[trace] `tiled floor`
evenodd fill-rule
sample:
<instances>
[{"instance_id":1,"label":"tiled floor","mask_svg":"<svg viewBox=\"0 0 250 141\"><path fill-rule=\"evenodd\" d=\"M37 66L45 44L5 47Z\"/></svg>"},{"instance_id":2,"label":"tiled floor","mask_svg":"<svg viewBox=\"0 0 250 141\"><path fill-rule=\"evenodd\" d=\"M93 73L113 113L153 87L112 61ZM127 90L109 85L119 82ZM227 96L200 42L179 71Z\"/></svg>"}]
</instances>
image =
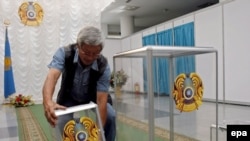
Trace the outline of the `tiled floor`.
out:
<instances>
[{"instance_id":1,"label":"tiled floor","mask_svg":"<svg viewBox=\"0 0 250 141\"><path fill-rule=\"evenodd\" d=\"M199 109L189 113L181 112L174 109L174 132L184 135L203 141L210 141L210 126L215 123L215 112L216 108L214 103L207 102L203 102ZM141 95L123 94L122 96L122 100L116 103L118 105L114 107L116 107L118 112L124 113L128 116L141 121L146 122L148 121L148 109L147 98ZM15 109L11 106L5 105L0 105L0 141L18 141L18 135L17 122L15 113ZM245 106L226 104L219 104L219 123L228 122L241 122L250 120L250 106ZM163 128L169 131L169 98L161 96L159 97L155 97L154 103L155 107L155 126ZM226 132L219 131L219 141L226 141ZM214 137L215 133L213 129L213 140L215 140Z\"/></svg>"},{"instance_id":2,"label":"tiled floor","mask_svg":"<svg viewBox=\"0 0 250 141\"><path fill-rule=\"evenodd\" d=\"M216 104L212 102L203 102L201 106L197 110L190 112L181 112L174 108L174 114L173 112L174 121L173 126L174 124L174 131L175 133L193 138L203 141L210 141L210 129L211 125L216 123ZM130 117L147 123L149 114L148 109L148 98L143 95L122 94L121 99L117 104L116 108L118 112ZM225 123L242 124L240 123L250 124L250 106L244 106L228 104L218 104L218 116L219 120L218 121L220 125L225 125ZM154 103L154 112L155 126L162 128L169 131L170 123L169 97L163 96L158 96L160 97L155 96ZM223 130L218 130L218 141L226 141L226 132ZM215 141L215 136L216 132L212 127L212 140ZM175 102L174 105L175 108Z\"/></svg>"},{"instance_id":3,"label":"tiled floor","mask_svg":"<svg viewBox=\"0 0 250 141\"><path fill-rule=\"evenodd\" d=\"M15 108L14 110L13 106L7 105L2 105L1 103L0 108L0 137L0 141L17 141L19 140L18 135L18 130L16 117Z\"/></svg>"}]
</instances>

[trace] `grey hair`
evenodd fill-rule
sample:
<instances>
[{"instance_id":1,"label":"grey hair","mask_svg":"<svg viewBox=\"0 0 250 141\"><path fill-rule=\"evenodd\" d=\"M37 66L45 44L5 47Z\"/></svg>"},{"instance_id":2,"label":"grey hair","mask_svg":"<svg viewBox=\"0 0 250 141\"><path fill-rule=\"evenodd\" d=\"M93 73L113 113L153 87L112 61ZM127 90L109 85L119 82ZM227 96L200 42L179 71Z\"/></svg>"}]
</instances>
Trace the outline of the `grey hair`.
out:
<instances>
[{"instance_id":1,"label":"grey hair","mask_svg":"<svg viewBox=\"0 0 250 141\"><path fill-rule=\"evenodd\" d=\"M87 26L80 30L79 34L78 32L77 40L77 44L81 46L84 44L96 46L100 46L102 50L103 48L103 39L102 32L98 28L91 26Z\"/></svg>"}]
</instances>

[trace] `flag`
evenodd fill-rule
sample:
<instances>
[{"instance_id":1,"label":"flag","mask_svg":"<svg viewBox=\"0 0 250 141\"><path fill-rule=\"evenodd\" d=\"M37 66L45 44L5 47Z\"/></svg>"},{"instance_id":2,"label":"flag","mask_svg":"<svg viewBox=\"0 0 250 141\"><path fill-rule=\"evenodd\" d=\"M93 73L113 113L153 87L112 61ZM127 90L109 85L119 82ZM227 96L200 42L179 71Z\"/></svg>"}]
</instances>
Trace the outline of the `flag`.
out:
<instances>
[{"instance_id":1,"label":"flag","mask_svg":"<svg viewBox=\"0 0 250 141\"><path fill-rule=\"evenodd\" d=\"M15 93L15 87L13 74L12 67L11 55L10 46L8 38L8 30L6 26L5 39L5 50L4 67L4 97L7 98L12 94Z\"/></svg>"}]
</instances>

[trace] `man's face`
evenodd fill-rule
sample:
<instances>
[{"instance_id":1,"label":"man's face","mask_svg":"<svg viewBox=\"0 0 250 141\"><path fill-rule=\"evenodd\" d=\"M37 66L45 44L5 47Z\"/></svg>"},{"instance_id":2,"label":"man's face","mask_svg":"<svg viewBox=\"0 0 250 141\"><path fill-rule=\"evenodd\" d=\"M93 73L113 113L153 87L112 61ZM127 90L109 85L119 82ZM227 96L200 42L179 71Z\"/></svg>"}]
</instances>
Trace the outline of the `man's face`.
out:
<instances>
[{"instance_id":1,"label":"man's face","mask_svg":"<svg viewBox=\"0 0 250 141\"><path fill-rule=\"evenodd\" d=\"M81 60L81 62L85 65L91 65L100 55L101 50L101 46L96 46L84 44L81 46L78 45L79 52L79 56Z\"/></svg>"}]
</instances>

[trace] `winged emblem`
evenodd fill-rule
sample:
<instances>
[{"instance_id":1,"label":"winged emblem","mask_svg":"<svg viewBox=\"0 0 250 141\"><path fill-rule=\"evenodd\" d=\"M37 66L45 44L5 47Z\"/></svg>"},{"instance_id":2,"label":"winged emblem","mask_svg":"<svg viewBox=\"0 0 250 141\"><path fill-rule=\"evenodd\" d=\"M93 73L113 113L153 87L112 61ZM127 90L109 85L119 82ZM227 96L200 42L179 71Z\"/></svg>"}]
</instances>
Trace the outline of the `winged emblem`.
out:
<instances>
[{"instance_id":1,"label":"winged emblem","mask_svg":"<svg viewBox=\"0 0 250 141\"><path fill-rule=\"evenodd\" d=\"M180 110L182 112L188 112L192 111L196 109L202 104L203 90L203 84L201 79L198 74L194 73L186 74L182 73L177 76L174 83L173 96L176 106L176 108Z\"/></svg>"},{"instance_id":2,"label":"winged emblem","mask_svg":"<svg viewBox=\"0 0 250 141\"><path fill-rule=\"evenodd\" d=\"M24 2L24 4L23 2L19 8L18 12L21 22L26 25L33 26L37 26L42 22L43 16L44 15L42 7L37 3L35 2Z\"/></svg>"},{"instance_id":3,"label":"winged emblem","mask_svg":"<svg viewBox=\"0 0 250 141\"><path fill-rule=\"evenodd\" d=\"M93 120L91 118L87 117L83 117L79 118L74 118L74 119L67 122L64 127L63 136L63 141L99 141L99 136L98 138L99 132L99 130L97 126Z\"/></svg>"}]
</instances>

